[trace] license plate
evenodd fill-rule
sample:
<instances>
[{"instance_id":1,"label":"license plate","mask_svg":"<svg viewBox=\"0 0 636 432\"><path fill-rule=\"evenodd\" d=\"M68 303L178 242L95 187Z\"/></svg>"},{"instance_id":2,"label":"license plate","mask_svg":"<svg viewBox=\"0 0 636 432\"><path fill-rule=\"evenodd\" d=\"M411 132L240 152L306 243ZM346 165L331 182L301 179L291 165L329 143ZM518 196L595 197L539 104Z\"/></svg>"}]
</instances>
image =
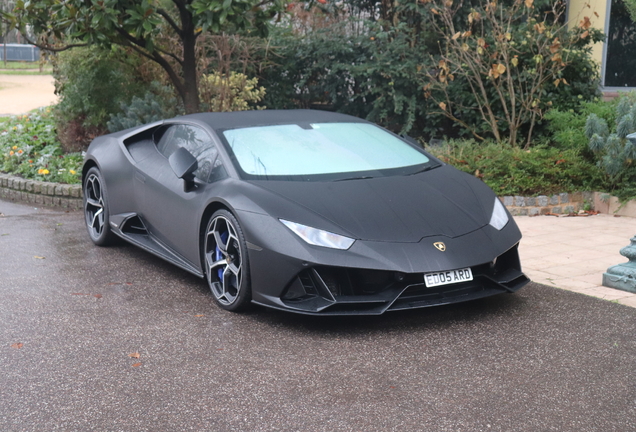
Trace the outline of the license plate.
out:
<instances>
[{"instance_id":1,"label":"license plate","mask_svg":"<svg viewBox=\"0 0 636 432\"><path fill-rule=\"evenodd\" d=\"M424 274L424 279L426 287L433 287L463 282L468 281L472 281L473 277L472 272L470 268L460 269L435 273L430 273Z\"/></svg>"}]
</instances>

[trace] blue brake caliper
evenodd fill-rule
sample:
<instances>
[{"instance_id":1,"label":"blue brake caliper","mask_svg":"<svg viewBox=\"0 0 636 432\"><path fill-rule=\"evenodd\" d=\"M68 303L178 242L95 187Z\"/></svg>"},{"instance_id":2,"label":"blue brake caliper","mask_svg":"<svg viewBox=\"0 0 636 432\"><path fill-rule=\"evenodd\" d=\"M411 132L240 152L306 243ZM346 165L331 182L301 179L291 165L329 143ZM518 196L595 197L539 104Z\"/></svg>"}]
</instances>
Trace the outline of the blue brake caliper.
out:
<instances>
[{"instance_id":1,"label":"blue brake caliper","mask_svg":"<svg viewBox=\"0 0 636 432\"><path fill-rule=\"evenodd\" d=\"M223 258L223 256L222 252L218 246L217 244L215 254L215 261L218 261ZM226 243L228 238L228 234L229 233L225 232L220 234L221 239L223 243ZM222 281L223 275L223 270L222 268L218 270L217 269L217 273L219 281Z\"/></svg>"}]
</instances>

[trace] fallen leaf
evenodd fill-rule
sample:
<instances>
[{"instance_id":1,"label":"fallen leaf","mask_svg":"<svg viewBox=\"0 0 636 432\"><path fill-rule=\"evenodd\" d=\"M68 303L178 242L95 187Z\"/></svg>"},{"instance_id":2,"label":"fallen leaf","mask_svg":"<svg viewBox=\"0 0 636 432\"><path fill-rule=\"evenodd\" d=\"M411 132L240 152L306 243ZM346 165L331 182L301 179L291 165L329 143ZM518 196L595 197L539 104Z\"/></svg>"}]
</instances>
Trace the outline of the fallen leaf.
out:
<instances>
[{"instance_id":1,"label":"fallen leaf","mask_svg":"<svg viewBox=\"0 0 636 432\"><path fill-rule=\"evenodd\" d=\"M457 32L452 36L452 40L456 40L461 36L461 32Z\"/></svg>"},{"instance_id":2,"label":"fallen leaf","mask_svg":"<svg viewBox=\"0 0 636 432\"><path fill-rule=\"evenodd\" d=\"M525 0L525 4L527 8L531 8L533 4L533 0Z\"/></svg>"},{"instance_id":3,"label":"fallen leaf","mask_svg":"<svg viewBox=\"0 0 636 432\"><path fill-rule=\"evenodd\" d=\"M41 256L35 256L32 258L39 259L45 259L45 257Z\"/></svg>"},{"instance_id":4,"label":"fallen leaf","mask_svg":"<svg viewBox=\"0 0 636 432\"><path fill-rule=\"evenodd\" d=\"M100 294L93 294L94 297L98 299L101 299L103 296Z\"/></svg>"},{"instance_id":5,"label":"fallen leaf","mask_svg":"<svg viewBox=\"0 0 636 432\"><path fill-rule=\"evenodd\" d=\"M199 317L204 317L204 314L198 314L196 315L193 316L198 318Z\"/></svg>"},{"instance_id":6,"label":"fallen leaf","mask_svg":"<svg viewBox=\"0 0 636 432\"><path fill-rule=\"evenodd\" d=\"M445 111L446 109L446 104L444 102L440 102L439 105L440 108Z\"/></svg>"},{"instance_id":7,"label":"fallen leaf","mask_svg":"<svg viewBox=\"0 0 636 432\"><path fill-rule=\"evenodd\" d=\"M138 367L142 365L142 363L140 362L133 364L132 367Z\"/></svg>"},{"instance_id":8,"label":"fallen leaf","mask_svg":"<svg viewBox=\"0 0 636 432\"><path fill-rule=\"evenodd\" d=\"M581 34L580 38L583 39L587 38L589 35L589 31L587 30Z\"/></svg>"},{"instance_id":9,"label":"fallen leaf","mask_svg":"<svg viewBox=\"0 0 636 432\"><path fill-rule=\"evenodd\" d=\"M15 343L11 345L11 348L17 349L21 349L23 347L23 343Z\"/></svg>"},{"instance_id":10,"label":"fallen leaf","mask_svg":"<svg viewBox=\"0 0 636 432\"><path fill-rule=\"evenodd\" d=\"M138 359L140 358L140 354L137 352L133 353L127 355L132 358Z\"/></svg>"}]
</instances>

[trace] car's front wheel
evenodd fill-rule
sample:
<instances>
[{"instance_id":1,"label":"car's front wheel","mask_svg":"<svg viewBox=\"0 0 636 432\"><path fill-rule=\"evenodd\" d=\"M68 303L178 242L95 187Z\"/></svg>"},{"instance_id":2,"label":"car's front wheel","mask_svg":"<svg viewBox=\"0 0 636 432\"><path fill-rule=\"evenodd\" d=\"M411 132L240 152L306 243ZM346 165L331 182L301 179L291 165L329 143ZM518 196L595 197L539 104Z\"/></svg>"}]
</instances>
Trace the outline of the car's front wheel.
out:
<instances>
[{"instance_id":1,"label":"car's front wheel","mask_svg":"<svg viewBox=\"0 0 636 432\"><path fill-rule=\"evenodd\" d=\"M109 223L109 213L106 189L99 168L93 167L86 174L83 186L85 222L91 240L98 246L106 246L113 243L115 239L115 235L111 231Z\"/></svg>"},{"instance_id":2,"label":"car's front wheel","mask_svg":"<svg viewBox=\"0 0 636 432\"><path fill-rule=\"evenodd\" d=\"M238 312L247 309L251 301L250 274L246 243L243 233L237 219L228 210L219 210L213 214L208 223L204 236L204 256L206 275L211 291L217 303L221 307L226 310Z\"/></svg>"}]
</instances>

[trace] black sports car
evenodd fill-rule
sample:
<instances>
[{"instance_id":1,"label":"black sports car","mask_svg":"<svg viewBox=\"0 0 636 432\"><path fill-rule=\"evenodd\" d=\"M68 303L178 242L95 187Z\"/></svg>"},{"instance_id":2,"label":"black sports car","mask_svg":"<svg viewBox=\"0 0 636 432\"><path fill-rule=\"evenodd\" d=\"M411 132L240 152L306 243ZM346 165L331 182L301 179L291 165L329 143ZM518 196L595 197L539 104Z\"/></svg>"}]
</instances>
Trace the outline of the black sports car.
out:
<instances>
[{"instance_id":1,"label":"black sports car","mask_svg":"<svg viewBox=\"0 0 636 432\"><path fill-rule=\"evenodd\" d=\"M87 229L94 244L106 245L118 236L206 280L216 301L224 310L239 311L254 303L282 310L315 315L372 314L459 302L518 290L530 280L522 273L517 250L521 233L503 205L483 182L435 159L410 139L400 137L372 123L346 115L311 110L269 111L194 114L146 125L96 138L88 148L82 173Z\"/></svg>"}]
</instances>

